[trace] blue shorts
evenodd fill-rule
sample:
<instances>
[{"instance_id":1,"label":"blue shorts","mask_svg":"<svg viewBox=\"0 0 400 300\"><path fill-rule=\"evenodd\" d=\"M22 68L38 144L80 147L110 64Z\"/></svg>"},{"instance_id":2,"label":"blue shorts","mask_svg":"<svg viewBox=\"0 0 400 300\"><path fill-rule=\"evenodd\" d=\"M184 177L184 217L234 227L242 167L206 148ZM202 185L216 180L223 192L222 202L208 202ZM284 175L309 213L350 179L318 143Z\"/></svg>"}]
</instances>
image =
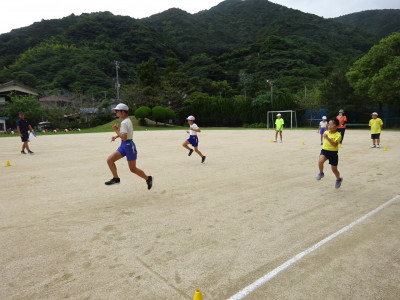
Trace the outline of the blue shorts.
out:
<instances>
[{"instance_id":1,"label":"blue shorts","mask_svg":"<svg viewBox=\"0 0 400 300\"><path fill-rule=\"evenodd\" d=\"M376 134L371 134L371 139L380 139L380 133Z\"/></svg>"},{"instance_id":2,"label":"blue shorts","mask_svg":"<svg viewBox=\"0 0 400 300\"><path fill-rule=\"evenodd\" d=\"M324 155L328 160L330 165L337 166L338 164L338 151L331 151L322 149L320 155Z\"/></svg>"},{"instance_id":3,"label":"blue shorts","mask_svg":"<svg viewBox=\"0 0 400 300\"><path fill-rule=\"evenodd\" d=\"M121 140L121 144L117 151L121 153L122 157L125 157L126 155L127 161L133 161L137 160L137 152L136 147L133 141L131 140L127 140L125 141Z\"/></svg>"},{"instance_id":4,"label":"blue shorts","mask_svg":"<svg viewBox=\"0 0 400 300\"><path fill-rule=\"evenodd\" d=\"M186 140L194 147L198 147L198 141L199 143L197 136L198 135L190 135L189 139Z\"/></svg>"},{"instance_id":5,"label":"blue shorts","mask_svg":"<svg viewBox=\"0 0 400 300\"><path fill-rule=\"evenodd\" d=\"M325 133L326 129L327 128L321 128L320 130L320 134L323 135Z\"/></svg>"}]
</instances>

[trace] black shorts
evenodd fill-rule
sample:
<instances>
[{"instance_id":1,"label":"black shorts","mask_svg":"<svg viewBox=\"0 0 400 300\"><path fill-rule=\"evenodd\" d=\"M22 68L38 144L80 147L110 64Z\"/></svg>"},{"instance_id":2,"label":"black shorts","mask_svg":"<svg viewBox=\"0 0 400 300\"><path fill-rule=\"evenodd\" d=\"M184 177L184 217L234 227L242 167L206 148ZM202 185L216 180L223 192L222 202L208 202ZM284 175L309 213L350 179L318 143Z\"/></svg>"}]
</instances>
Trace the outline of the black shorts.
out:
<instances>
[{"instance_id":1,"label":"black shorts","mask_svg":"<svg viewBox=\"0 0 400 300\"><path fill-rule=\"evenodd\" d=\"M380 133L376 134L371 134L371 139L380 139Z\"/></svg>"},{"instance_id":2,"label":"black shorts","mask_svg":"<svg viewBox=\"0 0 400 300\"><path fill-rule=\"evenodd\" d=\"M21 137L21 141L24 142L29 142L29 135L24 135Z\"/></svg>"},{"instance_id":3,"label":"black shorts","mask_svg":"<svg viewBox=\"0 0 400 300\"><path fill-rule=\"evenodd\" d=\"M322 149L320 155L324 155L328 160L330 165L337 166L338 164L338 151L331 151Z\"/></svg>"}]
</instances>

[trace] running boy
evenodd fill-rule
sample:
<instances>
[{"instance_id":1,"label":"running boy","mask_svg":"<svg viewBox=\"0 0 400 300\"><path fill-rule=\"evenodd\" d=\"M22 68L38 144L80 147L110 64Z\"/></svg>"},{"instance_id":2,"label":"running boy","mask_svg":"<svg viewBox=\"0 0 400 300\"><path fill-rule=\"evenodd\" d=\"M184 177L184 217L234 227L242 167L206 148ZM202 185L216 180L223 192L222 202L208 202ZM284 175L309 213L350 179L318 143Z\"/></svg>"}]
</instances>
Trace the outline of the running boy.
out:
<instances>
[{"instance_id":1,"label":"running boy","mask_svg":"<svg viewBox=\"0 0 400 300\"><path fill-rule=\"evenodd\" d=\"M31 154L35 154L30 149L28 144L29 140L28 128L31 132L35 133L29 122L24 116L24 112L20 111L19 114L19 118L16 123L17 129L18 132L20 136L23 143L22 147L21 154L26 154L24 149L27 149L28 153Z\"/></svg>"},{"instance_id":2,"label":"running boy","mask_svg":"<svg viewBox=\"0 0 400 300\"><path fill-rule=\"evenodd\" d=\"M194 123L195 117L190 115L187 119L187 120L190 126L190 130L186 132L190 135L188 139L181 145L188 150L189 150L188 157L189 155L190 157L193 152L194 151L202 158L201 163L204 163L206 156L202 156L204 155L198 150L198 143L197 132L201 132L198 126ZM194 147L194 150L192 149L187 145L190 144Z\"/></svg>"},{"instance_id":3,"label":"running boy","mask_svg":"<svg viewBox=\"0 0 400 300\"><path fill-rule=\"evenodd\" d=\"M323 137L326 130L328 124L327 122L327 118L328 117L324 116L323 115L322 120L319 124L319 126L317 132L318 133L320 133L321 137L321 145L323 145Z\"/></svg>"},{"instance_id":4,"label":"running boy","mask_svg":"<svg viewBox=\"0 0 400 300\"><path fill-rule=\"evenodd\" d=\"M379 118L378 117L378 113L374 112L372 114L372 118L369 122L369 126L371 127L371 138L373 142L371 148L380 148L380 135L383 125L383 121ZM375 142L377 142L377 145L375 145Z\"/></svg>"},{"instance_id":5,"label":"running boy","mask_svg":"<svg viewBox=\"0 0 400 300\"><path fill-rule=\"evenodd\" d=\"M282 144L282 133L283 129L284 121L281 117L281 115L279 112L277 115L276 123L275 121L276 127L276 133L274 142L276 143L277 142L278 132L280 135L280 141Z\"/></svg>"},{"instance_id":6,"label":"running boy","mask_svg":"<svg viewBox=\"0 0 400 300\"><path fill-rule=\"evenodd\" d=\"M343 143L346 127L347 118L345 114L343 109L340 109L339 112L338 116L335 118L339 121L339 125L337 131L340 132L342 138L340 142L341 145Z\"/></svg>"},{"instance_id":7,"label":"running boy","mask_svg":"<svg viewBox=\"0 0 400 300\"><path fill-rule=\"evenodd\" d=\"M331 167L332 171L336 177L335 188L340 188L343 178L341 177L337 167L338 163L338 146L341 140L341 136L337 129L339 124L339 120L335 119L331 119L328 124L328 130L324 134L324 140L318 163L320 172L316 178L316 180L321 180L324 176L323 170L325 161L328 160Z\"/></svg>"},{"instance_id":8,"label":"running boy","mask_svg":"<svg viewBox=\"0 0 400 300\"><path fill-rule=\"evenodd\" d=\"M128 114L129 107L121 102L113 109L118 117L122 119L121 126L120 130L118 130L118 125L116 124L112 127L117 135L112 137L111 140L113 143L117 138L121 138L121 143L119 148L113 153L108 157L107 162L113 176L113 178L104 184L109 185L120 183L120 179L117 173L117 168L115 162L125 156L126 156L128 163L129 168L131 172L141 177L146 181L148 189L149 191L152 187L153 180L152 176L148 176L140 169L136 167L137 153L136 147L132 139L133 137L133 126Z\"/></svg>"}]
</instances>

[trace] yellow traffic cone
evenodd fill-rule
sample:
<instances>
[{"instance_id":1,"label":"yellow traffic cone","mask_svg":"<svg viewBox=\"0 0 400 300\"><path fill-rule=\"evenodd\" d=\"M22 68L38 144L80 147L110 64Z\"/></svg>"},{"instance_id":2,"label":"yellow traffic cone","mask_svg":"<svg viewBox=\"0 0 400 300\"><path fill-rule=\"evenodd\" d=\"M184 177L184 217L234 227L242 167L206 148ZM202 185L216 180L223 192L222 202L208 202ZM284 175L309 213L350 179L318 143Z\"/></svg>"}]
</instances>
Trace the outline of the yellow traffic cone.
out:
<instances>
[{"instance_id":1,"label":"yellow traffic cone","mask_svg":"<svg viewBox=\"0 0 400 300\"><path fill-rule=\"evenodd\" d=\"M303 140L302 145L305 145L304 141Z\"/></svg>"},{"instance_id":2,"label":"yellow traffic cone","mask_svg":"<svg viewBox=\"0 0 400 300\"><path fill-rule=\"evenodd\" d=\"M200 290L195 290L195 294L194 295L193 300L203 300L202 294Z\"/></svg>"},{"instance_id":3,"label":"yellow traffic cone","mask_svg":"<svg viewBox=\"0 0 400 300\"><path fill-rule=\"evenodd\" d=\"M10 162L7 160L5 167L6 165L6 167L11 166Z\"/></svg>"},{"instance_id":4,"label":"yellow traffic cone","mask_svg":"<svg viewBox=\"0 0 400 300\"><path fill-rule=\"evenodd\" d=\"M272 138L270 142L273 143L273 142Z\"/></svg>"},{"instance_id":5,"label":"yellow traffic cone","mask_svg":"<svg viewBox=\"0 0 400 300\"><path fill-rule=\"evenodd\" d=\"M387 147L384 147L384 151L387 151Z\"/></svg>"}]
</instances>

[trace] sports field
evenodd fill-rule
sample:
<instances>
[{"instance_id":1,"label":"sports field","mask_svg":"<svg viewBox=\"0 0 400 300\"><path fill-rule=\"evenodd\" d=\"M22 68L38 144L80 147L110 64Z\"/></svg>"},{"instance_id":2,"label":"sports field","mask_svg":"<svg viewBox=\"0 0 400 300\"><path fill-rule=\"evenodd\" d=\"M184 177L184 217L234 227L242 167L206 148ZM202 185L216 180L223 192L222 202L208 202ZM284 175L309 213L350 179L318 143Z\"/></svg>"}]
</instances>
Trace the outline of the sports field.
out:
<instances>
[{"instance_id":1,"label":"sports field","mask_svg":"<svg viewBox=\"0 0 400 300\"><path fill-rule=\"evenodd\" d=\"M148 191L144 180L129 172L125 158L117 162L121 183L112 187L103 184L112 177L105 160L120 144L110 142L111 133L48 135L30 141L33 156L20 154L21 143L18 137L0 138L0 299L193 299L194 291L200 289L204 299L227 299L231 297L251 299L400 299L400 131L382 131L381 149L370 149L370 131L347 129L343 146L339 152L339 170L344 179L341 189L334 189L335 178L326 162L325 177L316 182L318 156L321 148L316 130L285 130L283 143L271 143L275 133L271 130L209 130L201 128L199 149L208 157L203 165L196 152L189 157L181 144L187 137L185 131L141 131L133 134L139 152L137 166L154 177L153 189ZM256 290L244 289L274 271ZM8 159L12 166L4 167ZM308 249L306 255L296 257ZM345 227L360 219L359 223Z\"/></svg>"}]
</instances>

